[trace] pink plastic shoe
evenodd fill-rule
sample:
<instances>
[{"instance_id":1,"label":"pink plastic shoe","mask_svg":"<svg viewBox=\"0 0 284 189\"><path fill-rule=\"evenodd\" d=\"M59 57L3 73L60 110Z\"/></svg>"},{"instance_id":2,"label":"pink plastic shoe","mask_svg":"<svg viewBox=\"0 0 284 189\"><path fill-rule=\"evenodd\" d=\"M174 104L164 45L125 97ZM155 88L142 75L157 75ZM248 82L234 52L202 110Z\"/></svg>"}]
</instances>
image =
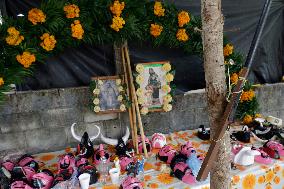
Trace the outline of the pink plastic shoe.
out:
<instances>
[{"instance_id":1,"label":"pink plastic shoe","mask_svg":"<svg viewBox=\"0 0 284 189\"><path fill-rule=\"evenodd\" d=\"M233 146L232 144L232 149L231 150L234 155L236 155L243 147L243 145L241 144L234 144Z\"/></svg>"},{"instance_id":2,"label":"pink plastic shoe","mask_svg":"<svg viewBox=\"0 0 284 189\"><path fill-rule=\"evenodd\" d=\"M263 147L267 147L272 149L278 151L278 152L280 156L284 156L284 146L281 144L275 141L269 141L263 145L265 146Z\"/></svg>"},{"instance_id":3,"label":"pink plastic shoe","mask_svg":"<svg viewBox=\"0 0 284 189\"><path fill-rule=\"evenodd\" d=\"M273 163L273 162L272 158L268 157L270 156L260 148L258 148L252 147L252 150L256 150L260 152L261 154L262 155L258 155L253 158L255 158L255 162L262 164L269 164Z\"/></svg>"},{"instance_id":4,"label":"pink plastic shoe","mask_svg":"<svg viewBox=\"0 0 284 189\"><path fill-rule=\"evenodd\" d=\"M196 183L196 180L192 172L192 171L185 162L181 162L177 163L174 167L173 172L174 170L174 175L179 179L185 183L188 184L192 184Z\"/></svg>"},{"instance_id":5,"label":"pink plastic shoe","mask_svg":"<svg viewBox=\"0 0 284 189\"><path fill-rule=\"evenodd\" d=\"M196 153L196 151L194 147L193 147L191 142L189 140L187 143L181 146L181 148L180 153L186 156L186 157L190 157L191 154Z\"/></svg>"},{"instance_id":6,"label":"pink plastic shoe","mask_svg":"<svg viewBox=\"0 0 284 189\"><path fill-rule=\"evenodd\" d=\"M176 149L175 151L171 146L167 145L163 147L162 147L158 153L158 155L157 155L160 160L166 162L168 164L170 164L175 155L177 155Z\"/></svg>"}]
</instances>

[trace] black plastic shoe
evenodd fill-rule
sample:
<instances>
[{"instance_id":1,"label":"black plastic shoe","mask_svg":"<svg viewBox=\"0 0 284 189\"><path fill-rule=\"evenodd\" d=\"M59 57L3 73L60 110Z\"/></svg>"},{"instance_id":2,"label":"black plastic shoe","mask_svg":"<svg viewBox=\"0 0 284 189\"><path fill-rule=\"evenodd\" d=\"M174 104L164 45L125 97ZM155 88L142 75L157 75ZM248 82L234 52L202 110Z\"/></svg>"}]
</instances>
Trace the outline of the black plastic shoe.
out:
<instances>
[{"instance_id":1,"label":"black plastic shoe","mask_svg":"<svg viewBox=\"0 0 284 189\"><path fill-rule=\"evenodd\" d=\"M232 137L230 138L236 138L238 141L246 143L250 143L250 132L247 126L244 126L242 130L243 131L239 131L232 133Z\"/></svg>"},{"instance_id":2,"label":"black plastic shoe","mask_svg":"<svg viewBox=\"0 0 284 189\"><path fill-rule=\"evenodd\" d=\"M197 134L198 138L200 138L202 140L209 140L210 138L210 128L205 128L205 126L204 125L200 125L198 131L198 136Z\"/></svg>"}]
</instances>

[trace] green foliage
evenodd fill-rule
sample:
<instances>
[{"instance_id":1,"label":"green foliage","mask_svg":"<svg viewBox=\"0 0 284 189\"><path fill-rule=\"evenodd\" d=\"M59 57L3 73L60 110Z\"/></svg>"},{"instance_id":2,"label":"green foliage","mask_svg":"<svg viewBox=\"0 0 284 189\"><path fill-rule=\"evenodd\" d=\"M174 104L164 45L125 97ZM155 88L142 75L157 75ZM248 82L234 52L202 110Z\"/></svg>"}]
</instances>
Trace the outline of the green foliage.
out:
<instances>
[{"instance_id":1,"label":"green foliage","mask_svg":"<svg viewBox=\"0 0 284 189\"><path fill-rule=\"evenodd\" d=\"M110 27L113 16L110 7L114 1L110 0L47 0L42 2L40 9L43 11L46 16L45 22L34 25L28 20L27 12L24 17L16 19L8 18L4 18L4 22L0 27L0 78L4 78L4 85L0 86L0 102L4 100L5 95L2 93L10 90L10 84L14 84L21 83L24 78L32 75L33 65L28 69L24 68L16 59L16 56L26 51L35 55L37 62L44 62L47 57L56 55L61 52L67 47L76 47L84 43L94 45L114 43L119 44L126 40L145 41L151 42L155 47L164 46L183 49L187 53L202 56L203 49L202 44L202 40L200 31L202 27L200 18L190 14L190 22L181 28L178 25L178 15L180 11L173 4L166 1L162 3L165 12L164 16L159 17L154 14L154 1L142 0L123 0L125 7L120 16L125 20L125 25L117 32ZM230 59L234 60L234 65L226 65L226 69L230 68L227 74L227 80L232 73L239 73L243 66L243 56L236 52L234 52L224 59L228 62ZM7 31L8 27L15 27L25 39L17 46L11 46L6 43ZM57 42L55 48L51 51L47 51L40 46L41 40L40 38L45 32L55 36ZM252 114L256 111L257 103L256 99L248 104L240 104L238 117L242 117L245 113ZM84 32L83 39L81 40L72 37L71 25L75 20L79 20L83 28ZM63 6L74 4L78 6L80 10L80 17L70 18L66 18ZM150 26L155 23L162 26L163 30L160 36L154 37L150 34ZM189 41L183 42L179 41L176 36L178 29L185 29L189 37ZM126 106L130 106L131 101L127 98ZM91 82L91 90L95 88L94 82ZM230 42L224 38L224 46ZM245 89L252 87L246 85Z\"/></svg>"}]
</instances>

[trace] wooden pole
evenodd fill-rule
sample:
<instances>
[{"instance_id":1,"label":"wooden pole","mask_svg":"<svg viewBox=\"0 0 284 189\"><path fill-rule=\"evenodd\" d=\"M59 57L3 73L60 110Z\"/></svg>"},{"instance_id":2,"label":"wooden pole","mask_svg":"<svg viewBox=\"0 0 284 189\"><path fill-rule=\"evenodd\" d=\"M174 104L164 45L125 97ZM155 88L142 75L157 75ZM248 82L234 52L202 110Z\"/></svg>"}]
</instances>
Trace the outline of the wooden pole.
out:
<instances>
[{"instance_id":1,"label":"wooden pole","mask_svg":"<svg viewBox=\"0 0 284 189\"><path fill-rule=\"evenodd\" d=\"M140 111L138 103L138 101L134 85L134 81L131 68L130 61L129 53L128 50L127 45L126 43L123 47L123 48L126 58L127 65L129 77L130 77L130 87L132 94L132 95L134 98L134 102L137 114L138 124L141 136L143 148L145 157L148 158L148 154L145 141L144 129L143 129L141 117Z\"/></svg>"},{"instance_id":2,"label":"wooden pole","mask_svg":"<svg viewBox=\"0 0 284 189\"><path fill-rule=\"evenodd\" d=\"M139 153L138 146L137 133L136 118L135 111L135 107L132 102L130 109L129 107L128 111L129 113L129 118L131 129L132 138L133 142L133 145L136 150L137 155ZM126 83L127 87L127 94L130 99L132 99L132 95L130 90L129 75L127 71L125 59L125 55L122 47L121 50L121 54L122 62L125 78Z\"/></svg>"}]
</instances>

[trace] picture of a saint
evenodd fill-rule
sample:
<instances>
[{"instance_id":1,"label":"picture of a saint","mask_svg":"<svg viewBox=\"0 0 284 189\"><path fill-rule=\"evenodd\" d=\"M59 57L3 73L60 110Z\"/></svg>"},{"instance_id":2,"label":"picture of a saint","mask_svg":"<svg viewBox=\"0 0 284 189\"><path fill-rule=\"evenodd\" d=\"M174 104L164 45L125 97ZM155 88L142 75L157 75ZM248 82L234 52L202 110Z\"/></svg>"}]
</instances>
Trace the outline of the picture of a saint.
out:
<instances>
[{"instance_id":1,"label":"picture of a saint","mask_svg":"<svg viewBox=\"0 0 284 189\"><path fill-rule=\"evenodd\" d=\"M99 96L100 100L100 109L103 111L108 110L119 109L119 105L120 105L119 101L117 99L119 92L118 92L116 87L115 80L106 80L101 87L101 91Z\"/></svg>"},{"instance_id":2,"label":"picture of a saint","mask_svg":"<svg viewBox=\"0 0 284 189\"><path fill-rule=\"evenodd\" d=\"M152 105L161 104L160 99L159 91L161 88L161 82L157 73L156 74L153 68L149 68L149 76L148 83L146 87L148 94L148 98L152 100Z\"/></svg>"}]
</instances>

